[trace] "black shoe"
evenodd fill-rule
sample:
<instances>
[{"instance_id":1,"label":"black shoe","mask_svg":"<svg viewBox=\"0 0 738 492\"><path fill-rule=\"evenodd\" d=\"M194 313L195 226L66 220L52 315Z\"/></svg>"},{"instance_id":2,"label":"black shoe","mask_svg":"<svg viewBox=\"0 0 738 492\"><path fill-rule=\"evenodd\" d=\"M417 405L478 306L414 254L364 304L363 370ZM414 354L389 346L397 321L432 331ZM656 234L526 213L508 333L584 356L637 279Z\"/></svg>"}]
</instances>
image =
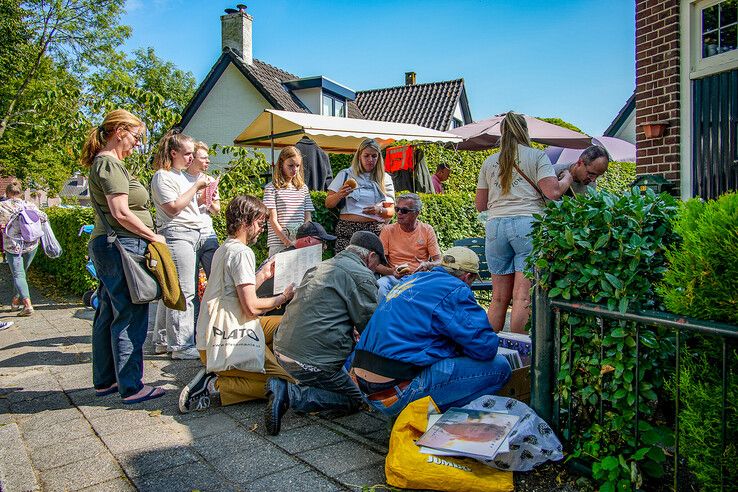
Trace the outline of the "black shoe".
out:
<instances>
[{"instance_id":1,"label":"black shoe","mask_svg":"<svg viewBox=\"0 0 738 492\"><path fill-rule=\"evenodd\" d=\"M179 398L179 409L181 413L187 413L193 410L205 410L211 406L213 395L209 387L211 383L217 376L213 373L206 373L206 369L201 369L193 379L182 391Z\"/></svg>"},{"instance_id":2,"label":"black shoe","mask_svg":"<svg viewBox=\"0 0 738 492\"><path fill-rule=\"evenodd\" d=\"M279 378L268 378L266 385L266 389L267 403L265 411L265 422L267 433L274 436L279 435L281 424L281 419L289 407L289 399L287 387L287 383Z\"/></svg>"}]
</instances>

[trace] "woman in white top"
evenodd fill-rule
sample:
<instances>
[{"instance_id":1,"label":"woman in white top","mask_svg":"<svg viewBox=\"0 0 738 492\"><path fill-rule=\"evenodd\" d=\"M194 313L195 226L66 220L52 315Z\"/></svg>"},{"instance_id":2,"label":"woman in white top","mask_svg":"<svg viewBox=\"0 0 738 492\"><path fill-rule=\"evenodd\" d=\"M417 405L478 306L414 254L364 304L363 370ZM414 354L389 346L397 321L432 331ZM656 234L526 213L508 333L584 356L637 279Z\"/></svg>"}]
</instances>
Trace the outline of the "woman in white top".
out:
<instances>
[{"instance_id":1,"label":"woman in white top","mask_svg":"<svg viewBox=\"0 0 738 492\"><path fill-rule=\"evenodd\" d=\"M22 199L22 186L18 180L14 179L6 186L6 194L7 200L0 202L0 228L5 229L9 222L11 223L3 237L3 250L13 278L14 294L10 305L15 309L21 309L17 316L30 316L34 311L31 301L26 277L26 273L38 249L39 239L24 241L21 234L19 213L24 210L30 210L41 221L47 221L47 215L37 209L35 204Z\"/></svg>"},{"instance_id":2,"label":"woman in white top","mask_svg":"<svg viewBox=\"0 0 738 492\"><path fill-rule=\"evenodd\" d=\"M172 352L172 359L199 359L199 354L195 347L195 328L193 303L195 291L196 253L203 245L207 237L203 232L203 225L196 194L208 184L208 178L202 175L193 183L187 178L185 171L192 162L194 153L194 142L192 138L173 129L160 140L154 159L154 169L157 170L151 181L151 192L156 211L156 223L159 233L165 238L178 273L182 293L186 301L186 311L178 311L166 308L161 300L157 308L155 337L154 342L156 352L161 353L168 349Z\"/></svg>"},{"instance_id":3,"label":"woman in white top","mask_svg":"<svg viewBox=\"0 0 738 492\"><path fill-rule=\"evenodd\" d=\"M530 234L532 229L533 215L542 212L545 204L544 197L553 200L560 198L573 181L567 170L558 180L549 159L543 151L532 148L525 119L522 115L508 112L502 122L500 152L487 158L483 164L479 176L475 202L478 211L487 211L485 254L492 280L493 296L488 312L489 322L496 332L503 329L508 306L512 299L511 331L523 334L530 312L530 291L531 283L525 276L525 261L532 250Z\"/></svg>"},{"instance_id":4,"label":"woman in white top","mask_svg":"<svg viewBox=\"0 0 738 492\"><path fill-rule=\"evenodd\" d=\"M350 167L339 172L328 188L325 204L327 208L339 207L339 220L334 233L337 237L335 252L340 252L347 246L353 233L362 230L373 232L378 236L382 226L394 216L394 188L391 176L385 172L379 144L374 139L364 139L355 153Z\"/></svg>"},{"instance_id":5,"label":"woman in white top","mask_svg":"<svg viewBox=\"0 0 738 492\"><path fill-rule=\"evenodd\" d=\"M302 165L302 156L299 150L293 146L287 146L281 150L277 163L274 165L272 181L265 186L263 202L269 210L268 251L270 257L294 245L297 229L306 222L311 220L311 213L314 209L308 188L304 181Z\"/></svg>"}]
</instances>

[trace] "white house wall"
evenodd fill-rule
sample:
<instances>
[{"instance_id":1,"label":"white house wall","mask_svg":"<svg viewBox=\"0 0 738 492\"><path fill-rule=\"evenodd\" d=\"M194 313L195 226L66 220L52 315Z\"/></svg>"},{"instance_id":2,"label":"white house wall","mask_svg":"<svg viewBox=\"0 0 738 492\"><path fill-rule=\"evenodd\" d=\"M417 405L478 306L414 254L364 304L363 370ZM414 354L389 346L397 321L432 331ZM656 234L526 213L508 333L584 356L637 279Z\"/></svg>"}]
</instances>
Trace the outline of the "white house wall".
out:
<instances>
[{"instance_id":1,"label":"white house wall","mask_svg":"<svg viewBox=\"0 0 738 492\"><path fill-rule=\"evenodd\" d=\"M613 136L629 142L635 145L636 141L635 110L629 112L630 113L626 120L623 124Z\"/></svg>"},{"instance_id":2,"label":"white house wall","mask_svg":"<svg viewBox=\"0 0 738 492\"><path fill-rule=\"evenodd\" d=\"M221 145L233 145L233 139L239 134L259 115L266 109L272 107L247 79L233 64L229 64L184 129L187 134L210 145L217 143ZM211 157L211 168L217 169L223 167L227 162L227 158L219 154ZM270 162L269 150L260 149L267 157Z\"/></svg>"},{"instance_id":3,"label":"white house wall","mask_svg":"<svg viewBox=\"0 0 738 492\"><path fill-rule=\"evenodd\" d=\"M319 86L315 88L303 89L293 91L293 94L299 98L302 103L306 106L311 113L316 114L322 114L322 90Z\"/></svg>"}]
</instances>

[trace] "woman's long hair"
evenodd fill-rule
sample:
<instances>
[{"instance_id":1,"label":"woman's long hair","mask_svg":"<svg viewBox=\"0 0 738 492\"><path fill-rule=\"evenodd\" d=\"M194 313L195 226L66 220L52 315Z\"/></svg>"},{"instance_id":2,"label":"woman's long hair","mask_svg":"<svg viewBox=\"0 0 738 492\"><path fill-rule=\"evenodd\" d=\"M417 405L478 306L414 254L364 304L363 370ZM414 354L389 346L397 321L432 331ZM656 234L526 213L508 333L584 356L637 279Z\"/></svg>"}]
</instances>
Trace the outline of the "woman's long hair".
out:
<instances>
[{"instance_id":1,"label":"woman's long hair","mask_svg":"<svg viewBox=\"0 0 738 492\"><path fill-rule=\"evenodd\" d=\"M174 128L165 134L159 141L153 160L153 166L154 170L164 169L165 170L170 170L172 166L172 160L171 151L181 151L184 144L190 142L194 143L194 139L188 135L184 134L179 128Z\"/></svg>"},{"instance_id":2,"label":"woman's long hair","mask_svg":"<svg viewBox=\"0 0 738 492\"><path fill-rule=\"evenodd\" d=\"M232 199L229 203L226 209L226 227L228 236L233 236L238 233L242 225L249 226L261 218L266 218L268 214L268 210L261 200L250 195L239 195ZM250 240L254 238L247 238Z\"/></svg>"},{"instance_id":3,"label":"woman's long hair","mask_svg":"<svg viewBox=\"0 0 738 492\"><path fill-rule=\"evenodd\" d=\"M501 137L499 164L499 180L502 191L502 195L509 193L511 186L513 169L518 159L518 143L530 147L531 144L528 132L527 124L523 115L515 113L511 111L506 114L500 125Z\"/></svg>"},{"instance_id":4,"label":"woman's long hair","mask_svg":"<svg viewBox=\"0 0 738 492\"><path fill-rule=\"evenodd\" d=\"M281 151L279 155L278 160L273 169L273 177L272 181L275 188L279 189L286 188L290 183L298 190L302 188L304 184L304 172L302 164L302 153L294 146L286 146ZM296 176L289 181L288 181L283 172L282 167L284 161L295 156L300 162L300 167Z\"/></svg>"},{"instance_id":5,"label":"woman's long hair","mask_svg":"<svg viewBox=\"0 0 738 492\"><path fill-rule=\"evenodd\" d=\"M129 129L136 127L143 127L144 125L140 119L124 109L117 109L107 113L102 123L98 126L89 130L82 149L81 162L85 167L90 167L95 157L105 146L109 137L119 128Z\"/></svg>"},{"instance_id":6,"label":"woman's long hair","mask_svg":"<svg viewBox=\"0 0 738 492\"><path fill-rule=\"evenodd\" d=\"M364 139L359 146L352 159L351 168L356 177L365 172L362 167L360 160L361 153L367 148L375 150L378 154L377 164L371 174L372 179L377 183L382 193L386 193L384 182L384 167L381 149L378 143L373 139Z\"/></svg>"}]
</instances>

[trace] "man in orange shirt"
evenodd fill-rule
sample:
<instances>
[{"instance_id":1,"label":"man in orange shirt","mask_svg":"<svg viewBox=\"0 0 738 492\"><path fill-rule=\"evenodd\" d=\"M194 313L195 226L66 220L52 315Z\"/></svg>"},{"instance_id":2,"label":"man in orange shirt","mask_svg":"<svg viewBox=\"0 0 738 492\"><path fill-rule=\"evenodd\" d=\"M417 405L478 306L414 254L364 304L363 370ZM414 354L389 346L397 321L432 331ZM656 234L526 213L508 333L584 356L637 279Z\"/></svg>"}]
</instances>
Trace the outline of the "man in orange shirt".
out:
<instances>
[{"instance_id":1,"label":"man in orange shirt","mask_svg":"<svg viewBox=\"0 0 738 492\"><path fill-rule=\"evenodd\" d=\"M407 193L398 197L395 208L397 216L397 222L384 227L380 234L380 239L385 249L385 253L389 263L388 267L380 264L376 271L383 276L378 281L379 287L378 298L382 298L405 276L420 271L429 270L440 264L441 253L433 226L417 220L423 204L416 193Z\"/></svg>"}]
</instances>

